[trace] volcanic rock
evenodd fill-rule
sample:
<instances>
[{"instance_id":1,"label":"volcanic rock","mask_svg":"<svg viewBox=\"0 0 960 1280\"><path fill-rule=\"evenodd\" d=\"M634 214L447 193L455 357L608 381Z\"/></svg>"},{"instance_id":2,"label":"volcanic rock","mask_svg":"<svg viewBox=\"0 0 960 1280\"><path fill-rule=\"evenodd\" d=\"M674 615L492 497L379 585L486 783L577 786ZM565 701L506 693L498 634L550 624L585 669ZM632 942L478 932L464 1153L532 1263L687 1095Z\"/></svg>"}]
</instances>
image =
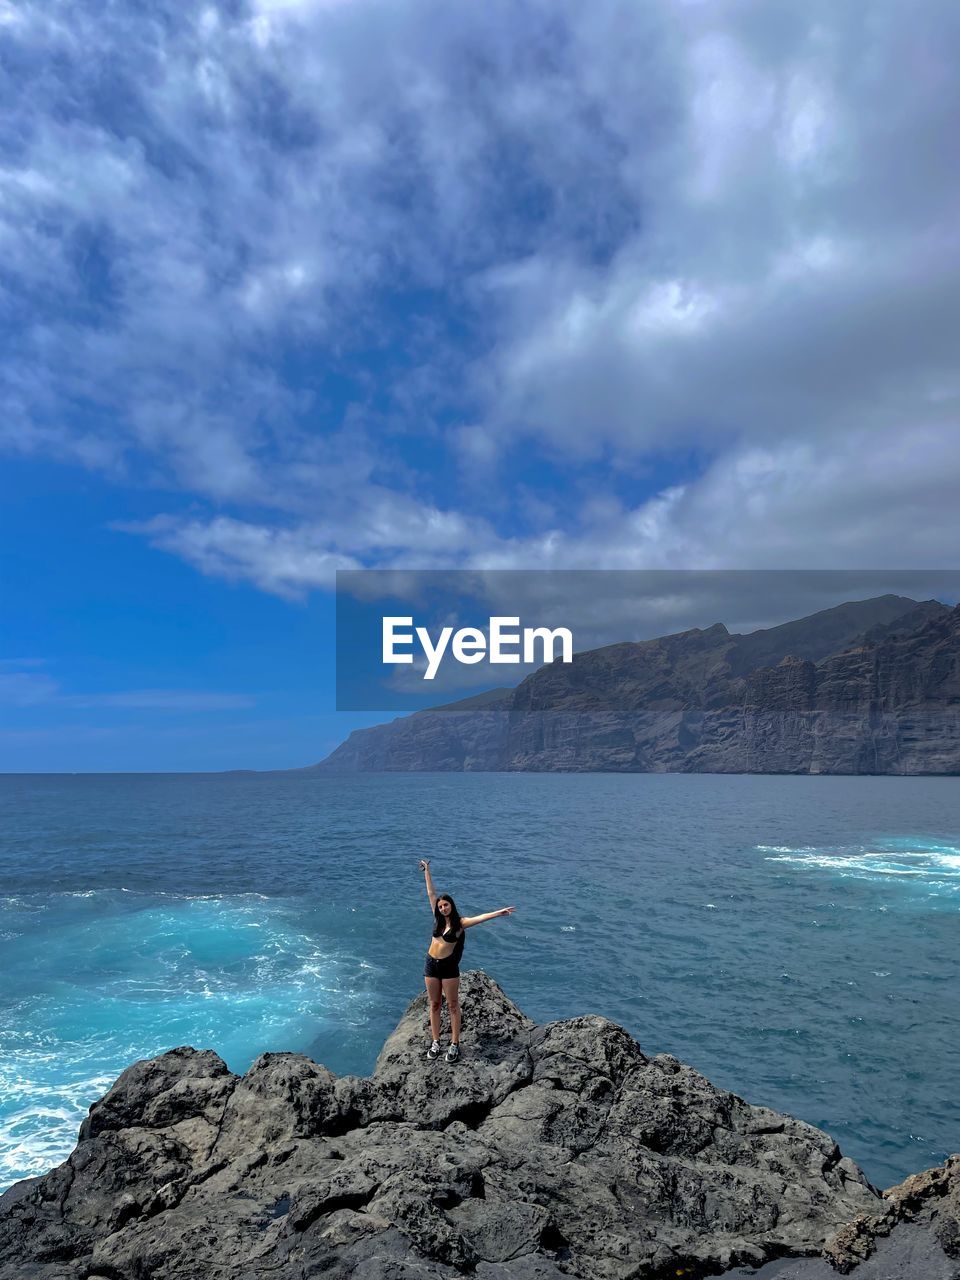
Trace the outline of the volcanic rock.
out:
<instances>
[{"instance_id":1,"label":"volcanic rock","mask_svg":"<svg viewBox=\"0 0 960 1280\"><path fill-rule=\"evenodd\" d=\"M960 1156L954 1155L941 1166L909 1177L904 1182L883 1192L884 1205L877 1213L861 1215L838 1230L827 1242L821 1259L776 1262L760 1268L728 1273L726 1280L751 1277L755 1280L836 1280L838 1275L854 1275L854 1280L960 1280Z\"/></svg>"},{"instance_id":2,"label":"volcanic rock","mask_svg":"<svg viewBox=\"0 0 960 1280\"><path fill-rule=\"evenodd\" d=\"M454 1065L424 1059L429 1037L425 996L416 998L383 1048L371 1077L340 1077L298 1054L264 1054L239 1078L213 1053L183 1047L130 1067L91 1109L70 1159L44 1177L16 1186L0 1200L0 1280L124 1280L306 1279L315 1276L387 1280L474 1275L480 1280L625 1280L629 1277L695 1276L792 1254L812 1254L851 1219L880 1220L890 1207L825 1132L716 1088L698 1072L667 1055L649 1057L621 1027L593 1015L535 1026L484 973L464 975L462 1059Z\"/></svg>"}]
</instances>

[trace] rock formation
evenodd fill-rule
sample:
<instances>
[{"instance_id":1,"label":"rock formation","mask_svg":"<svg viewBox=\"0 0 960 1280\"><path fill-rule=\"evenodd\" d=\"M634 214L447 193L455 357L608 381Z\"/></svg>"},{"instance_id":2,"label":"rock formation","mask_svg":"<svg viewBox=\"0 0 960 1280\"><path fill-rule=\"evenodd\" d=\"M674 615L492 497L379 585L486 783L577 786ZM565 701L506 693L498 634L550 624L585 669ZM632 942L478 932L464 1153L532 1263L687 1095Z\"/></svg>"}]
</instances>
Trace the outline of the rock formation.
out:
<instances>
[{"instance_id":1,"label":"rock formation","mask_svg":"<svg viewBox=\"0 0 960 1280\"><path fill-rule=\"evenodd\" d=\"M694 1277L781 1257L817 1253L831 1235L836 1260L859 1259L882 1230L902 1230L888 1217L922 1201L938 1176L944 1205L956 1170L930 1174L893 1209L823 1131L723 1091L671 1056L648 1057L624 1030L600 1017L582 1017L536 1026L483 974L472 971L463 977L463 1056L457 1065L426 1061L427 1011L423 994L414 1000L381 1052L372 1077L340 1077L298 1054L264 1054L239 1078L213 1052L182 1048L131 1066L90 1112L71 1158L43 1178L20 1183L0 1198L0 1280L219 1280L342 1278L401 1280L472 1275L481 1280L613 1280ZM955 1215L941 1223L944 1250L956 1246Z\"/></svg>"},{"instance_id":2,"label":"rock formation","mask_svg":"<svg viewBox=\"0 0 960 1280\"><path fill-rule=\"evenodd\" d=\"M821 1258L773 1263L760 1269L729 1272L725 1280L751 1277L755 1280L837 1280L837 1275L853 1275L854 1280L960 1280L960 1156L953 1155L942 1166L912 1176L883 1193L884 1204L878 1212L865 1214L844 1225L828 1240Z\"/></svg>"},{"instance_id":3,"label":"rock formation","mask_svg":"<svg viewBox=\"0 0 960 1280\"><path fill-rule=\"evenodd\" d=\"M355 732L316 769L332 772L382 770L469 770L875 774L960 774L960 608L890 596L841 606L783 626L745 635L733 635L721 624L639 643L619 644L575 655L572 665L551 664L478 706L454 704Z\"/></svg>"}]
</instances>

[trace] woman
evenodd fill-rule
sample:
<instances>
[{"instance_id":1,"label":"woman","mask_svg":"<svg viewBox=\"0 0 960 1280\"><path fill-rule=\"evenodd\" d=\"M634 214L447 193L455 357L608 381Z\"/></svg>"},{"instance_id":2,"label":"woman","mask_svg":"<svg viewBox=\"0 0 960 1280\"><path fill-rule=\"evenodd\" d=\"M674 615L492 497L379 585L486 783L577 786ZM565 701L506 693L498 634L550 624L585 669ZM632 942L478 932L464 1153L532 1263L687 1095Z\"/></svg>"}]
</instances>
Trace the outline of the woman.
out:
<instances>
[{"instance_id":1,"label":"woman","mask_svg":"<svg viewBox=\"0 0 960 1280\"><path fill-rule=\"evenodd\" d=\"M445 1056L447 1062L456 1062L459 1057L460 1018L459 997L459 961L463 950L465 930L477 924L513 913L513 906L471 917L461 917L450 895L437 895L432 879L429 860L423 859L419 865L425 876L426 891L434 914L434 930L426 959L424 975L430 1010L430 1022L433 1040L426 1057L432 1061L440 1056L441 1003L446 999L451 1025L451 1043Z\"/></svg>"}]
</instances>

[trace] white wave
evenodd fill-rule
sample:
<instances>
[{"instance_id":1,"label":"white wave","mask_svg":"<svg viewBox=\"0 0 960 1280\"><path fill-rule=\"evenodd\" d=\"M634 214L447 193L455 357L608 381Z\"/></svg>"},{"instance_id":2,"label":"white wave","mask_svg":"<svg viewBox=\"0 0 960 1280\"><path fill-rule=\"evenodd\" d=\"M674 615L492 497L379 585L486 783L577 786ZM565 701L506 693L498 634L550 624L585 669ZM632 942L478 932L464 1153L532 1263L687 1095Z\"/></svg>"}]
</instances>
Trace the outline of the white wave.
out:
<instances>
[{"instance_id":1,"label":"white wave","mask_svg":"<svg viewBox=\"0 0 960 1280\"><path fill-rule=\"evenodd\" d=\"M22 895L17 897L8 897L0 898L0 907L18 911L40 912L49 910L48 902L36 902L31 900L29 895ZM43 894L39 895L45 899L51 895Z\"/></svg>"},{"instance_id":2,"label":"white wave","mask_svg":"<svg viewBox=\"0 0 960 1280\"><path fill-rule=\"evenodd\" d=\"M322 946L291 915L292 902L252 892L238 895L139 894L129 890L121 908L116 888L60 897L103 896L116 904L110 927L93 934L85 905L69 906L70 918L59 931L54 984L45 990L38 986L0 1012L0 1189L16 1179L45 1172L70 1154L85 1112L131 1061L151 1057L176 1043L194 1043L217 1048L235 1070L265 1047L306 1047L309 1028L328 1018L347 1025L362 1025L378 980L373 964ZM61 983L62 964L73 950L85 957L85 967ZM91 961L91 951L102 947L107 978ZM16 910L37 909L35 897L28 905L16 898Z\"/></svg>"},{"instance_id":3,"label":"white wave","mask_svg":"<svg viewBox=\"0 0 960 1280\"><path fill-rule=\"evenodd\" d=\"M15 1106L0 1119L0 1188L21 1178L41 1175L64 1160L74 1148L77 1132L92 1100L103 1095L113 1082L114 1076L96 1075L52 1088L50 1084L25 1078L16 1071L0 1073L3 1096Z\"/></svg>"},{"instance_id":4,"label":"white wave","mask_svg":"<svg viewBox=\"0 0 960 1280\"><path fill-rule=\"evenodd\" d=\"M905 841L891 841L878 847L816 848L757 845L758 851L766 854L764 861L789 864L804 868L828 871L839 876L879 880L888 878L922 882L928 887L960 891L960 854L954 846Z\"/></svg>"},{"instance_id":5,"label":"white wave","mask_svg":"<svg viewBox=\"0 0 960 1280\"><path fill-rule=\"evenodd\" d=\"M762 852L768 852L788 854L814 852L814 846L804 846L797 848L791 846L775 845L757 845L756 848Z\"/></svg>"}]
</instances>

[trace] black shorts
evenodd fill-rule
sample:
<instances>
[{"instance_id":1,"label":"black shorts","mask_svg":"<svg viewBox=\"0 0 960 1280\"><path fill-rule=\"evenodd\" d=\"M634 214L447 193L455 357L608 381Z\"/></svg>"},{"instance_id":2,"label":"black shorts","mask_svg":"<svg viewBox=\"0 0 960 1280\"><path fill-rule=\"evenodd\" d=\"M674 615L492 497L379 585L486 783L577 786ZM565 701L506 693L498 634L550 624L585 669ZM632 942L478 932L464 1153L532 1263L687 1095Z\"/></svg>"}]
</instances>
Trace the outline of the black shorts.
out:
<instances>
[{"instance_id":1,"label":"black shorts","mask_svg":"<svg viewBox=\"0 0 960 1280\"><path fill-rule=\"evenodd\" d=\"M459 964L452 956L440 959L433 957L428 953L425 960L424 977L447 979L459 977Z\"/></svg>"}]
</instances>

